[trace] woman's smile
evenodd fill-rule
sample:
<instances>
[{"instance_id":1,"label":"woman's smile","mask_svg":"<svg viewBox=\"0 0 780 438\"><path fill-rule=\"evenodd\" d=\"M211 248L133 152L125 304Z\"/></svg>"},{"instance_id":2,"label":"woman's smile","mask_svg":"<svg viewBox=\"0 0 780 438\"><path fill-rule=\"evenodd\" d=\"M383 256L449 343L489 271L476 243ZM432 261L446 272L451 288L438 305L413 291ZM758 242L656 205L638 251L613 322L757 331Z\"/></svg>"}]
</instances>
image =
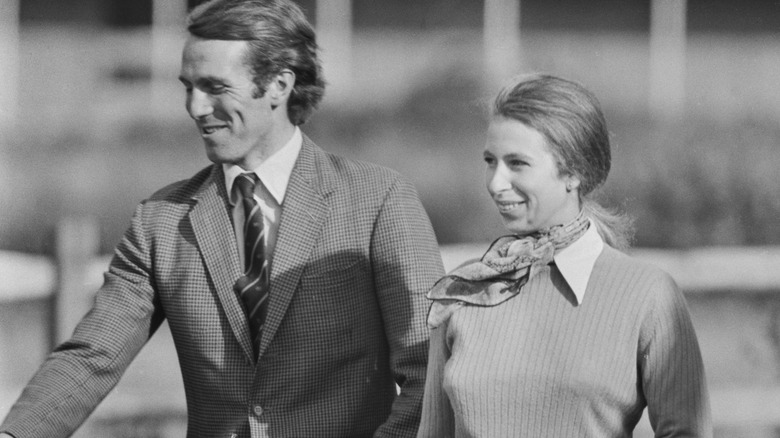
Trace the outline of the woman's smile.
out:
<instances>
[{"instance_id":1,"label":"woman's smile","mask_svg":"<svg viewBox=\"0 0 780 438\"><path fill-rule=\"evenodd\" d=\"M495 202L500 213L510 213L517 209L526 203L525 201L502 201L496 200Z\"/></svg>"}]
</instances>

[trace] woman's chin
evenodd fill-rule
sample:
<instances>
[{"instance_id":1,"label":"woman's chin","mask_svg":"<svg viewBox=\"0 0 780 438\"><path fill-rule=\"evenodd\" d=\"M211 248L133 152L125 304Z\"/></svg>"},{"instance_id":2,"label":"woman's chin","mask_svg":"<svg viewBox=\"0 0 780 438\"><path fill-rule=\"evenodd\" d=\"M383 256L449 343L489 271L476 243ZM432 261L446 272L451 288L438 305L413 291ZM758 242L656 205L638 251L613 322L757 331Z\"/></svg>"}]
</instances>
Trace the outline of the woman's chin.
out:
<instances>
[{"instance_id":1,"label":"woman's chin","mask_svg":"<svg viewBox=\"0 0 780 438\"><path fill-rule=\"evenodd\" d=\"M505 227L510 233L518 235L523 235L530 234L538 230L529 224L525 220L519 219L515 219L509 220L506 218L504 218L504 223Z\"/></svg>"}]
</instances>

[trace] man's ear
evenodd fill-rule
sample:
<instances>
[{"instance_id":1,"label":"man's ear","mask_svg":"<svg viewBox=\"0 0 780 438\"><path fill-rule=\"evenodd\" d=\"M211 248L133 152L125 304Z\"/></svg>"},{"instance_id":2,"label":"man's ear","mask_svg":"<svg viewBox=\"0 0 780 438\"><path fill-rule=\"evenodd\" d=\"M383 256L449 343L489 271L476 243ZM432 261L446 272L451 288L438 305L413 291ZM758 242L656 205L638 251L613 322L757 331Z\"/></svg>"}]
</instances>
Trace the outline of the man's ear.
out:
<instances>
[{"instance_id":1,"label":"man's ear","mask_svg":"<svg viewBox=\"0 0 780 438\"><path fill-rule=\"evenodd\" d=\"M275 107L284 103L289 99L289 97L293 90L295 83L295 75L290 69L284 69L272 79L268 85L266 92L272 105Z\"/></svg>"}]
</instances>

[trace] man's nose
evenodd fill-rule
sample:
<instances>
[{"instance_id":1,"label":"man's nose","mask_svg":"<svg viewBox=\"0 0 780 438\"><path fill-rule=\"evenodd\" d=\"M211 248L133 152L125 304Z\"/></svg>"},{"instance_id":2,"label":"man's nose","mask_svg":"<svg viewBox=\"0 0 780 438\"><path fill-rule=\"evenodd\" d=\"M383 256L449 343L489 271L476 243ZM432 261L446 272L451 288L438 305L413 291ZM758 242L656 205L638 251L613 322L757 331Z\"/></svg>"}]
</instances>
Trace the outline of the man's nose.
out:
<instances>
[{"instance_id":1,"label":"man's nose","mask_svg":"<svg viewBox=\"0 0 780 438\"><path fill-rule=\"evenodd\" d=\"M207 94L194 88L190 93L188 93L186 105L188 113L194 120L210 114L213 112L213 106L211 100Z\"/></svg>"}]
</instances>

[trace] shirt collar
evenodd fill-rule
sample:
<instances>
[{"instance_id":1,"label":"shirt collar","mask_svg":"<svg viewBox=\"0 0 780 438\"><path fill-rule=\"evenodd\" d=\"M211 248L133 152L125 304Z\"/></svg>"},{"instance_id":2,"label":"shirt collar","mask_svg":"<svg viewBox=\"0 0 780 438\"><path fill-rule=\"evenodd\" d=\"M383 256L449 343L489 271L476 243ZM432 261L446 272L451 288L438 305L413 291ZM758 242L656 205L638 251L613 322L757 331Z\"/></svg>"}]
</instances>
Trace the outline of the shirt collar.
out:
<instances>
[{"instance_id":1,"label":"shirt collar","mask_svg":"<svg viewBox=\"0 0 780 438\"><path fill-rule=\"evenodd\" d=\"M593 222L590 220L590 225L587 231L577 240L569 246L555 253L553 257L556 265L567 283L574 293L577 299L578 304L581 304L594 266L597 259L603 249L604 243L597 231Z\"/></svg>"},{"instance_id":2,"label":"shirt collar","mask_svg":"<svg viewBox=\"0 0 780 438\"><path fill-rule=\"evenodd\" d=\"M280 206L284 199L291 174L302 146L303 139L300 129L296 126L293 134L289 141L279 150L265 160L257 167L253 170L270 194L271 194ZM232 164L223 164L225 183L231 204L235 204L231 194L233 182L238 175L246 171L239 166Z\"/></svg>"}]
</instances>

